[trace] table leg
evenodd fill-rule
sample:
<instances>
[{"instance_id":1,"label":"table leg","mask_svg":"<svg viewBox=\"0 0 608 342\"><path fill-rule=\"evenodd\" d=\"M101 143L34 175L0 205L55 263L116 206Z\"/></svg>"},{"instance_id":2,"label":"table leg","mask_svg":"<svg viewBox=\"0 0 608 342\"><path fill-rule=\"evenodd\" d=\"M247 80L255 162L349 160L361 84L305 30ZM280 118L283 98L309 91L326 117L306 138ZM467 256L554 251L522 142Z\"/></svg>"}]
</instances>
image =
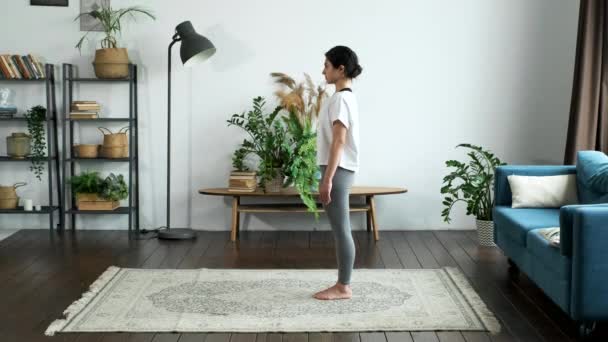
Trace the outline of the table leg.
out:
<instances>
[{"instance_id":1,"label":"table leg","mask_svg":"<svg viewBox=\"0 0 608 342\"><path fill-rule=\"evenodd\" d=\"M372 229L372 224L371 209L368 209L366 212L367 230L369 233ZM370 201L371 196L365 196L365 201L366 205L371 206Z\"/></svg>"},{"instance_id":2,"label":"table leg","mask_svg":"<svg viewBox=\"0 0 608 342\"><path fill-rule=\"evenodd\" d=\"M377 241L379 240L378 232L378 228L375 209L375 201L373 196L370 196L370 205L372 220L372 225L374 236L374 240Z\"/></svg>"},{"instance_id":3,"label":"table leg","mask_svg":"<svg viewBox=\"0 0 608 342\"><path fill-rule=\"evenodd\" d=\"M233 196L232 205L232 215L231 236L231 241L236 241L238 228L238 220L239 216L238 207L240 201L240 197L238 196Z\"/></svg>"}]
</instances>

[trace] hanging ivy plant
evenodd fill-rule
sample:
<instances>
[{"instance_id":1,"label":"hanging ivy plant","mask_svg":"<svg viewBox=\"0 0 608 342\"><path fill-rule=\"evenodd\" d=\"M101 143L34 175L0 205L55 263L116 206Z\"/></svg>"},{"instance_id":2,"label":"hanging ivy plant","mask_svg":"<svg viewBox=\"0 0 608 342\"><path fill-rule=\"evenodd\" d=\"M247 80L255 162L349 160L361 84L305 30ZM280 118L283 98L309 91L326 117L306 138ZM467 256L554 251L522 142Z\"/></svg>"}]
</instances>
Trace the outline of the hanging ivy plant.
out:
<instances>
[{"instance_id":1,"label":"hanging ivy plant","mask_svg":"<svg viewBox=\"0 0 608 342\"><path fill-rule=\"evenodd\" d=\"M44 129L44 123L46 119L46 110L43 106L37 105L28 110L25 116L27 123L29 134L32 140L31 158L32 164L29 169L35 173L37 178L41 181L44 167L44 161L46 157L45 148L46 150L46 145Z\"/></svg>"}]
</instances>

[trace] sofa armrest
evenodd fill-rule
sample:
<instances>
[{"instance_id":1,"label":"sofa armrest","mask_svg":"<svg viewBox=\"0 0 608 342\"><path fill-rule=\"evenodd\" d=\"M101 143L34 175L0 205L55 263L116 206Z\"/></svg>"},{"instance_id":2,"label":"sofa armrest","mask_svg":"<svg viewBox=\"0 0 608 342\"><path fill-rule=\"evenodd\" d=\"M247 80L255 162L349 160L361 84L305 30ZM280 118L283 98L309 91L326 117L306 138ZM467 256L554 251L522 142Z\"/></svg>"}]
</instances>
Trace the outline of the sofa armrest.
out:
<instances>
[{"instance_id":1,"label":"sofa armrest","mask_svg":"<svg viewBox=\"0 0 608 342\"><path fill-rule=\"evenodd\" d=\"M508 175L544 176L571 174L576 174L576 165L503 165L497 167L495 171L494 192L495 205L499 205L512 206L512 195L508 180Z\"/></svg>"},{"instance_id":2,"label":"sofa armrest","mask_svg":"<svg viewBox=\"0 0 608 342\"><path fill-rule=\"evenodd\" d=\"M560 244L561 254L567 256L571 257L572 255L573 225L575 210L579 208L590 207L603 207L608 209L608 203L602 203L600 204L584 204L568 205L560 207Z\"/></svg>"},{"instance_id":3,"label":"sofa armrest","mask_svg":"<svg viewBox=\"0 0 608 342\"><path fill-rule=\"evenodd\" d=\"M576 320L601 320L608 319L608 271L608 208L596 206L582 206L573 209L572 242L572 272L571 295L571 317Z\"/></svg>"}]
</instances>

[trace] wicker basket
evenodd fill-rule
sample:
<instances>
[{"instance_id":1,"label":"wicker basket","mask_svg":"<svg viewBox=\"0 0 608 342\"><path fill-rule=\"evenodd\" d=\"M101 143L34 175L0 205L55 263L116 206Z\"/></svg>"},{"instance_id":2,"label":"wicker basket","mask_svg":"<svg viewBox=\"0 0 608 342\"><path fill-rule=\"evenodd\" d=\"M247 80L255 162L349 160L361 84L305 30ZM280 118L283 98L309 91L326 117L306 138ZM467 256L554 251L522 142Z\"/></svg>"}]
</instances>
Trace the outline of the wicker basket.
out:
<instances>
[{"instance_id":1,"label":"wicker basket","mask_svg":"<svg viewBox=\"0 0 608 342\"><path fill-rule=\"evenodd\" d=\"M113 133L108 129L104 127L97 127L104 135L103 144L100 153L102 157L111 159L118 158L127 158L129 155L129 147L127 133L129 126L120 129L118 133ZM104 130L109 131L107 135Z\"/></svg>"},{"instance_id":2,"label":"wicker basket","mask_svg":"<svg viewBox=\"0 0 608 342\"><path fill-rule=\"evenodd\" d=\"M107 48L95 50L95 59L93 63L95 74L98 78L107 79L125 78L129 76L129 70L128 66L129 62L127 50L124 48Z\"/></svg>"},{"instance_id":3,"label":"wicker basket","mask_svg":"<svg viewBox=\"0 0 608 342\"><path fill-rule=\"evenodd\" d=\"M276 169L277 174L274 178L270 180L266 180L264 183L265 191L266 192L278 193L281 192L284 179L283 175L281 175L280 170L280 169Z\"/></svg>"},{"instance_id":4,"label":"wicker basket","mask_svg":"<svg viewBox=\"0 0 608 342\"><path fill-rule=\"evenodd\" d=\"M476 224L478 237L478 241L479 245L484 246L496 246L494 242L494 225L493 221L480 220L476 220Z\"/></svg>"},{"instance_id":5,"label":"wicker basket","mask_svg":"<svg viewBox=\"0 0 608 342\"><path fill-rule=\"evenodd\" d=\"M110 211L115 209L119 207L119 201L114 201L105 199L101 197L95 193L76 193L76 205L79 210L106 210Z\"/></svg>"},{"instance_id":6,"label":"wicker basket","mask_svg":"<svg viewBox=\"0 0 608 342\"><path fill-rule=\"evenodd\" d=\"M101 145L95 144L77 144L73 146L73 151L75 156L79 158L97 158L99 154L99 150Z\"/></svg>"},{"instance_id":7,"label":"wicker basket","mask_svg":"<svg viewBox=\"0 0 608 342\"><path fill-rule=\"evenodd\" d=\"M20 182L10 186L0 186L0 209L16 209L18 205L19 201L19 196L17 196L16 191L17 188L28 184L24 182Z\"/></svg>"}]
</instances>

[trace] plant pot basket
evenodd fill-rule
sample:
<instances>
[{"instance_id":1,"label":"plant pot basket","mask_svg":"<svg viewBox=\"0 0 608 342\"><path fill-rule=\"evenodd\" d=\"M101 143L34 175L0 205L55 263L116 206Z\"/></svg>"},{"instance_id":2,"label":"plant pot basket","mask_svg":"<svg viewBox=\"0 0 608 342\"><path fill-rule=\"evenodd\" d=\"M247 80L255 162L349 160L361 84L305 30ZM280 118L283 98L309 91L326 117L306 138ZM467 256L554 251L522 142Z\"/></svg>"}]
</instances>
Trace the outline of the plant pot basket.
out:
<instances>
[{"instance_id":1,"label":"plant pot basket","mask_svg":"<svg viewBox=\"0 0 608 342\"><path fill-rule=\"evenodd\" d=\"M111 211L119 207L119 201L114 201L105 199L96 194L82 193L76 194L76 205L79 210L104 210Z\"/></svg>"},{"instance_id":2,"label":"plant pot basket","mask_svg":"<svg viewBox=\"0 0 608 342\"><path fill-rule=\"evenodd\" d=\"M478 242L480 246L496 246L494 242L494 222L492 221L480 220L476 220L476 225L478 238Z\"/></svg>"},{"instance_id":3,"label":"plant pot basket","mask_svg":"<svg viewBox=\"0 0 608 342\"><path fill-rule=\"evenodd\" d=\"M129 76L129 71L128 66L129 62L128 55L126 48L107 48L95 50L95 59L93 63L96 76L101 79L110 79L125 78Z\"/></svg>"}]
</instances>

